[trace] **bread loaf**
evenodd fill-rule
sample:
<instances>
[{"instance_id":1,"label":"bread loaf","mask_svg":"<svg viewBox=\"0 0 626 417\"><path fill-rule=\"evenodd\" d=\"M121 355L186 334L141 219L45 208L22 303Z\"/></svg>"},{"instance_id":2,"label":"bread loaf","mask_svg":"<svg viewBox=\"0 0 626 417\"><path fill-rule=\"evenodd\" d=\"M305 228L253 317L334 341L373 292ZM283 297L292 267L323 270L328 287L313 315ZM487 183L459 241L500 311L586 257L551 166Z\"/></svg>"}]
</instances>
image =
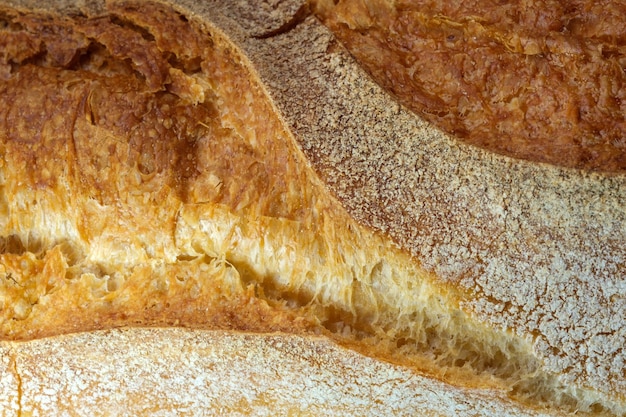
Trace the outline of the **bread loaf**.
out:
<instances>
[{"instance_id":1,"label":"bread loaf","mask_svg":"<svg viewBox=\"0 0 626 417\"><path fill-rule=\"evenodd\" d=\"M0 73L1 206L0 303L1 400L5 415L95 414L368 415L621 415L625 414L624 343L625 208L624 175L595 173L504 157L461 143L411 113L373 82L303 2L197 2L181 0L174 2L2 2Z\"/></svg>"}]
</instances>

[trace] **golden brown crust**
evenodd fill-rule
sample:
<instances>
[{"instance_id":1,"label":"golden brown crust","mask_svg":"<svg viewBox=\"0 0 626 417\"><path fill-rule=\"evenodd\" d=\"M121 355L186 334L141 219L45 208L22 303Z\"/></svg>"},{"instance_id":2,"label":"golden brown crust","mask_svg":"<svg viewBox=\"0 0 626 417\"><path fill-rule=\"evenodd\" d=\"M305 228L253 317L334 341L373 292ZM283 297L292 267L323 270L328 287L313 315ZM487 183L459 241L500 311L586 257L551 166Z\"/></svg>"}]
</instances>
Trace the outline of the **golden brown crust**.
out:
<instances>
[{"instance_id":1,"label":"golden brown crust","mask_svg":"<svg viewBox=\"0 0 626 417\"><path fill-rule=\"evenodd\" d=\"M320 13L338 38L373 76L411 109L440 128L470 143L492 151L518 158L589 170L616 172L626 170L625 74L622 68L626 55L623 45L626 40L626 10L620 1L606 1L600 6L594 1L561 2L549 0L534 0L530 2L502 3L479 1L459 5L444 1L381 1L344 0Z\"/></svg>"},{"instance_id":2,"label":"golden brown crust","mask_svg":"<svg viewBox=\"0 0 626 417\"><path fill-rule=\"evenodd\" d=\"M306 318L299 309L285 309L283 300L268 304L249 275L266 265L247 265L245 249L227 249L229 238L234 246L241 233L212 240L211 233L220 233L220 220L238 227L269 249L274 242L263 234L287 224L296 233L299 227L314 231L320 223L311 216L329 217L340 208L323 200L314 206L312 186L279 124L240 63L236 51L202 33L170 9L154 3L149 13L138 13L134 4L111 4L109 15L63 21L59 29L49 15L14 15L8 35L17 38L44 30L50 35L36 45L35 62L20 61L11 53L5 57L12 75L2 84L4 116L0 124L3 140L5 214L3 221L3 319L0 325L4 338L25 339L132 324L158 324L265 331L319 331L317 318ZM319 289L307 288L302 297L311 297ZM58 49L71 58L55 59ZM185 45L172 41L174 32ZM244 100L231 99L246 91ZM153 24L157 18L161 23L157 32Z\"/></svg>"}]
</instances>

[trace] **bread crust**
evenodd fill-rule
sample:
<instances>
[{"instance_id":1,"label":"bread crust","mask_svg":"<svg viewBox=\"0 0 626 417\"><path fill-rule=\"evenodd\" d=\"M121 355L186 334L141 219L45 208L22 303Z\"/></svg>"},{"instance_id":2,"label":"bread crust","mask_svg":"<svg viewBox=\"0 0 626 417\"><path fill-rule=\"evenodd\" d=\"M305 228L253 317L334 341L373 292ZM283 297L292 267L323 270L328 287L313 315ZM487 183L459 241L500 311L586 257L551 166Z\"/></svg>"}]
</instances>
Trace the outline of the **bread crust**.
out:
<instances>
[{"instance_id":1,"label":"bread crust","mask_svg":"<svg viewBox=\"0 0 626 417\"><path fill-rule=\"evenodd\" d=\"M622 174L600 174L523 161L495 155L457 141L417 118L379 89L315 19L309 18L295 29L278 37L261 40L251 37L240 40L245 53L252 59L271 95L318 174L354 218L392 238L440 280L460 288L467 294L462 304L477 318L532 339L535 351L549 369L570 382L578 381L606 393L617 393L622 399L626 388L623 373L626 312L624 295L626 223L626 176ZM323 106L309 105L322 102Z\"/></svg>"},{"instance_id":2,"label":"bread crust","mask_svg":"<svg viewBox=\"0 0 626 417\"><path fill-rule=\"evenodd\" d=\"M462 388L419 375L403 367L376 360L336 345L327 339L285 334L267 334L197 330L177 328L140 328L139 327L56 336L27 342L0 342L2 346L0 416L65 414L116 415L120 413L138 415L205 415L209 413L244 415L374 415L474 416L479 415L526 416L561 416L566 414L540 411L518 405L495 390Z\"/></svg>"},{"instance_id":3,"label":"bread crust","mask_svg":"<svg viewBox=\"0 0 626 417\"><path fill-rule=\"evenodd\" d=\"M501 394L486 390L462 390L413 373L401 367L374 360L337 346L326 339L293 335L191 330L170 328L133 328L75 334L9 345L10 360L15 366L2 374L16 370L20 379L20 410L7 406L3 415L60 415L64 414L89 415L129 414L136 415L204 415L216 413L223 415L276 415L325 416L348 415L440 416L459 415L546 416L544 414L520 408L505 398L494 401ZM3 401L14 404L9 394ZM0 348L8 347L5 341Z\"/></svg>"},{"instance_id":4,"label":"bread crust","mask_svg":"<svg viewBox=\"0 0 626 417\"><path fill-rule=\"evenodd\" d=\"M260 77L262 91L271 98L269 108L288 128L283 146L298 157L289 163L302 165L302 182L313 181L313 195L325 195L326 186L342 204L330 210L336 222L352 225L352 219L390 238L431 274L446 299L443 308L463 307L475 321L511 331L529 345L546 371L578 389L588 388L598 396L618 405L624 400L623 358L621 348L625 339L623 297L625 218L624 176L595 174L512 160L463 145L419 120L379 89L358 67L319 22L303 13L307 4L295 1L261 13L248 3L216 2L209 4L181 1L176 4L191 18L211 22L213 31L221 31L245 53L241 66L250 65L252 77ZM267 317L253 330L305 333L325 332L314 323L301 323L302 315L284 312L281 307L262 302L227 324L186 323L207 328L242 328L258 317ZM190 301L182 297L165 310L166 323L157 322L163 315L136 317L135 324L180 324L174 310ZM216 312L212 317L231 317L256 299L244 288L236 287L237 301L225 312ZM62 332L93 329L128 324L129 316L113 315L90 329L85 322L62 328ZM359 286L333 299L332 289L308 288L307 295L324 293L325 300L343 301L348 311ZM56 10L103 11L102 4L45 3ZM180 218L190 221L190 230L199 225L203 214L190 208ZM412 297L410 293L390 300L383 310L400 317L403 305L389 311L394 301ZM369 249L380 246L387 252L392 245L367 234ZM476 386L487 382L457 379L459 385ZM236 223L231 214L215 210L212 214ZM190 239L182 245L191 252L198 240ZM493 406L500 407L500 394L488 394L497 399ZM291 131L298 146L289 147ZM25 2L21 5L36 8L44 6ZM319 341L311 341L308 347L314 350ZM435 372L429 364L421 371ZM312 167L320 178L309 175ZM304 280L299 286L316 285ZM156 346L154 341L146 341L146 346ZM274 17L268 26L267 13Z\"/></svg>"},{"instance_id":5,"label":"bread crust","mask_svg":"<svg viewBox=\"0 0 626 417\"><path fill-rule=\"evenodd\" d=\"M566 3L542 0L532 1L532 8L526 3L496 3L478 0L471 3L455 4L440 0L395 1L381 0L343 0L336 2L319 1L316 13L374 78L409 108L441 129L467 142L499 154L562 166L605 172L623 172L626 165L623 142L626 135L623 103L626 79L622 70L624 55L624 15L626 10L620 1L606 1L601 6L591 0Z\"/></svg>"}]
</instances>

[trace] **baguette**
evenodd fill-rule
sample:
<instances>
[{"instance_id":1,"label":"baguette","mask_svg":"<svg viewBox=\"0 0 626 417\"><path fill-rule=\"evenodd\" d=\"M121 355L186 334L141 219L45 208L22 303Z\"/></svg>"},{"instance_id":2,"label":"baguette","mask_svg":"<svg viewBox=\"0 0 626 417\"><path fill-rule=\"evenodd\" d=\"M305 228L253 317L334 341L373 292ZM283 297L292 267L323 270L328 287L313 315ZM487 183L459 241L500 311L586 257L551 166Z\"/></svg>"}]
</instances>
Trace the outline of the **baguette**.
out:
<instances>
[{"instance_id":1,"label":"baguette","mask_svg":"<svg viewBox=\"0 0 626 417\"><path fill-rule=\"evenodd\" d=\"M204 4L181 0L174 4L119 2L3 3L5 39L0 96L3 186L1 319L4 408L9 414L121 414L186 413L358 415L621 415L625 414L623 361L625 204L623 176L573 170L500 156L458 142L405 109L373 82L301 1L275 5L220 1Z\"/></svg>"}]
</instances>

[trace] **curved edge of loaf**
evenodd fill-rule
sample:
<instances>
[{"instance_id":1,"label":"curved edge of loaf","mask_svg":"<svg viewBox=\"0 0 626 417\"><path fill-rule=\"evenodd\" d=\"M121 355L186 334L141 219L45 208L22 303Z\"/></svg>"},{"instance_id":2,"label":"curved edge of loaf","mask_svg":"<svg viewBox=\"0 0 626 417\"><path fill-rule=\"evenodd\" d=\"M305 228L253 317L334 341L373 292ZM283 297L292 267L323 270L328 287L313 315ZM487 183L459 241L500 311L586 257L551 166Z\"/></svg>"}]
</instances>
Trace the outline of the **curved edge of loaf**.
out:
<instances>
[{"instance_id":1,"label":"curved edge of loaf","mask_svg":"<svg viewBox=\"0 0 626 417\"><path fill-rule=\"evenodd\" d=\"M183 413L187 415L206 415L213 412L222 415L291 415L332 416L341 415L450 416L496 415L501 416L540 416L544 414L521 408L505 398L493 399L500 394L491 391L460 389L410 372L403 368L372 359L341 347L323 338L281 334L257 334L237 332L192 330L179 328L132 328L64 335L24 342L0 342L0 366L5 366L0 383L13 382L13 396L3 396L5 415L61 415L65 413L85 415L169 415ZM7 369L5 363L11 363L13 368ZM6 373L12 373L13 381Z\"/></svg>"}]
</instances>

